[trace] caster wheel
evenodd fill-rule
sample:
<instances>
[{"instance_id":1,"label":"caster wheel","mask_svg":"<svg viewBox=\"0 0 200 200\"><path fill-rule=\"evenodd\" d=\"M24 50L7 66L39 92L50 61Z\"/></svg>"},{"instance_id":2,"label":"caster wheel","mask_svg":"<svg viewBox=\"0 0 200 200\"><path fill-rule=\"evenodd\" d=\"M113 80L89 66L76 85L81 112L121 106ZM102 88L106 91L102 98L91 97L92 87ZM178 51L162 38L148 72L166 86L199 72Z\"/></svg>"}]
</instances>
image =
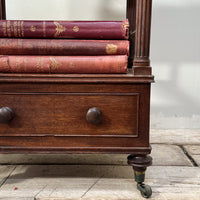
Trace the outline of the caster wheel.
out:
<instances>
[{"instance_id":1,"label":"caster wheel","mask_svg":"<svg viewBox=\"0 0 200 200\"><path fill-rule=\"evenodd\" d=\"M141 194L144 198L148 198L151 197L152 193L151 187L148 185L142 184L138 184L137 186L138 190L142 193Z\"/></svg>"}]
</instances>

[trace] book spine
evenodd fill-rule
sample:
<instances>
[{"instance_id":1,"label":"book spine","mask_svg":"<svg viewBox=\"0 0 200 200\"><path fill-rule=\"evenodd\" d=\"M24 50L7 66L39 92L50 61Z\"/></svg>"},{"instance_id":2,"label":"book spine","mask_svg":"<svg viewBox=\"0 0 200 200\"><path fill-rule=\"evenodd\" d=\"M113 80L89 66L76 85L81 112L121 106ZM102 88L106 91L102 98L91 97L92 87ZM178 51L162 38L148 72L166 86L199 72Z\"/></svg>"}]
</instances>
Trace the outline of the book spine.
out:
<instances>
[{"instance_id":1,"label":"book spine","mask_svg":"<svg viewBox=\"0 0 200 200\"><path fill-rule=\"evenodd\" d=\"M25 20L27 21L19 20L0 20L0 37L24 38L62 38L93 39L128 39L128 31L129 25L128 20L122 21L33 21Z\"/></svg>"},{"instance_id":2,"label":"book spine","mask_svg":"<svg viewBox=\"0 0 200 200\"><path fill-rule=\"evenodd\" d=\"M58 73L65 74L76 73L80 74L85 73L91 74L96 73L110 74L111 73L127 73L127 62L128 58L126 55L114 56L10 56L6 55L4 56L0 56L0 72L3 73Z\"/></svg>"},{"instance_id":3,"label":"book spine","mask_svg":"<svg viewBox=\"0 0 200 200\"><path fill-rule=\"evenodd\" d=\"M18 39L0 38L0 55L129 55L129 41L125 40L65 40L61 39L57 40L53 39Z\"/></svg>"}]
</instances>

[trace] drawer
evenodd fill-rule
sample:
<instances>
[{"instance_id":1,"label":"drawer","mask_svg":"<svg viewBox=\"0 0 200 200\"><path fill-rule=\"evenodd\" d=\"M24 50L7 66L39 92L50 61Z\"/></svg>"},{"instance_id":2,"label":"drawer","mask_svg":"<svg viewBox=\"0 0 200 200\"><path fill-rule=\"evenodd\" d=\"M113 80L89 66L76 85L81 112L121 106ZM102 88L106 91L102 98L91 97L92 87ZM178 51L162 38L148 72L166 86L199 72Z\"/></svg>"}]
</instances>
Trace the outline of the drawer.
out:
<instances>
[{"instance_id":1,"label":"drawer","mask_svg":"<svg viewBox=\"0 0 200 200\"><path fill-rule=\"evenodd\" d=\"M7 124L0 124L0 136L23 135L36 135L40 136L49 135L120 135L129 135L137 137L138 133L139 102L139 93L45 93L0 93L0 108L5 107L10 107L14 113L14 118ZM92 121L87 122L86 115L87 115L90 121L88 110L93 111L94 116L93 117L99 114L99 123L94 125ZM90 110L91 108L97 108L92 110Z\"/></svg>"}]
</instances>

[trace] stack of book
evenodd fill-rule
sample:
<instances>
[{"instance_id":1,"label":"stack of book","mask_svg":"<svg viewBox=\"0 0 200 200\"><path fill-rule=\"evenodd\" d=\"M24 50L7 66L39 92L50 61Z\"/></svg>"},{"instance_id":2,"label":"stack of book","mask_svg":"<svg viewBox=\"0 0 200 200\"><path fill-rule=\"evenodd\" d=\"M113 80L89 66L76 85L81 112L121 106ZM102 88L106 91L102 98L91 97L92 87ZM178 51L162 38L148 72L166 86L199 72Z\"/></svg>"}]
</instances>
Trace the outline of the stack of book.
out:
<instances>
[{"instance_id":1,"label":"stack of book","mask_svg":"<svg viewBox=\"0 0 200 200\"><path fill-rule=\"evenodd\" d=\"M110 73L127 73L127 65L129 50L128 32L129 25L128 20L122 21L38 21L6 20L0 20L0 73L60 73L64 74L69 73L76 73L80 74L85 73L101 73L105 74Z\"/></svg>"}]
</instances>

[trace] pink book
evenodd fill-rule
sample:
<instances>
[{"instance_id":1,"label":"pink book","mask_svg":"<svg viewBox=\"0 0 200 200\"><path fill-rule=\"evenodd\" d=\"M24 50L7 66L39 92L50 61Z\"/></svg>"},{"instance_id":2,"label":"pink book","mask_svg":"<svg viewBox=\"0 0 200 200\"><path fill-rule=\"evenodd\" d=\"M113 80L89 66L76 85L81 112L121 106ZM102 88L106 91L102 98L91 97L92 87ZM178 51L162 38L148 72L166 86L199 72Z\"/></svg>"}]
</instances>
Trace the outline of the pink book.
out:
<instances>
[{"instance_id":1,"label":"pink book","mask_svg":"<svg viewBox=\"0 0 200 200\"><path fill-rule=\"evenodd\" d=\"M117 73L127 73L127 62L128 58L126 55L108 56L10 56L6 55L4 56L0 56L0 72L3 73L49 73L70 74L74 73L81 74L91 74L100 73L104 74Z\"/></svg>"}]
</instances>

